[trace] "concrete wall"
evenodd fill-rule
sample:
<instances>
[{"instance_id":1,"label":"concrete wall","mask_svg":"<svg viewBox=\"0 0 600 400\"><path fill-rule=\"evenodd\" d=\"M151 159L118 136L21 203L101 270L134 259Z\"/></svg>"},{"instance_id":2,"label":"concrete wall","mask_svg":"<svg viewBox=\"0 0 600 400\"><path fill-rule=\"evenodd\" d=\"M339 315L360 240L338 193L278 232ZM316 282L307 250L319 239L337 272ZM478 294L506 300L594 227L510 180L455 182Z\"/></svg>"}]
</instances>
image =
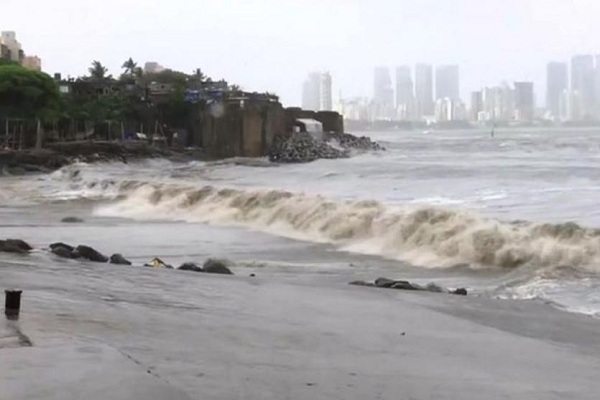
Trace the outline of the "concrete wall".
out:
<instances>
[{"instance_id":1,"label":"concrete wall","mask_svg":"<svg viewBox=\"0 0 600 400\"><path fill-rule=\"evenodd\" d=\"M203 113L201 127L201 142L207 156L215 159L235 157L259 157L264 156L270 147L274 137L284 132L284 113L280 103L256 101L245 101L243 108L237 100L223 103L224 111L222 116L217 116L208 111Z\"/></svg>"}]
</instances>

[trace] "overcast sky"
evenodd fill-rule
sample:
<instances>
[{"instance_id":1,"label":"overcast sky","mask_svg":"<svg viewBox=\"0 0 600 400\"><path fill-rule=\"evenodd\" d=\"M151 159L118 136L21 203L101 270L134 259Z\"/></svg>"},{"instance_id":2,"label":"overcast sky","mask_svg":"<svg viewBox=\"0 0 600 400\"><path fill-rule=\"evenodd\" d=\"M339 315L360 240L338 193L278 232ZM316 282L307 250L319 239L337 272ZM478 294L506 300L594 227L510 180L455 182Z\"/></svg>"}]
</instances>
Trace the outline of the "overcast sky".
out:
<instances>
[{"instance_id":1,"label":"overcast sky","mask_svg":"<svg viewBox=\"0 0 600 400\"><path fill-rule=\"evenodd\" d=\"M93 59L101 60L116 75L125 58L132 57L141 64L149 60L155 60L168 67L189 72L198 67L214 78L224 78L249 90L268 90L279 94L286 105L298 105L301 98L301 83L309 70L329 70L333 77L336 96L341 90L344 97L372 94L372 71L375 66L413 65L418 62L459 64L461 68L461 95L466 100L470 91L505 80L535 80L539 104L543 101L546 62L553 60L567 60L575 53L600 53L600 0L167 0L111 0L95 1L73 0L0 0L0 30L15 30L27 54L38 54L43 60L45 72L76 76L84 74Z\"/></svg>"}]
</instances>

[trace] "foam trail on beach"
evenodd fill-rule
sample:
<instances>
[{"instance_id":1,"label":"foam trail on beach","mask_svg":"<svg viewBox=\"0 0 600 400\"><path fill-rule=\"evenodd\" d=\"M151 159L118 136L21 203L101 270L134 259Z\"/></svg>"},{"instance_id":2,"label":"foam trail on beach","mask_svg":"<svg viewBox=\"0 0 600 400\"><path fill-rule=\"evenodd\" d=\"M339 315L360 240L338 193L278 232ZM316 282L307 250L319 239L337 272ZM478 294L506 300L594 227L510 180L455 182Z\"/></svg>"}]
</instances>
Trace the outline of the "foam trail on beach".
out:
<instances>
[{"instance_id":1,"label":"foam trail on beach","mask_svg":"<svg viewBox=\"0 0 600 400\"><path fill-rule=\"evenodd\" d=\"M386 257L432 267L447 267L461 263L468 263L475 267L513 268L527 265L543 267L566 265L579 267L595 272L600 264L600 231L584 228L573 223L555 224L536 224L528 222L506 223L465 211L419 206L394 207L378 201L347 201L274 190L244 190L219 188L208 186L198 188L130 181L118 185L121 200L96 208L96 214L104 216L125 217L143 220L173 220L238 226L297 239L332 244L343 250Z\"/></svg>"}]
</instances>

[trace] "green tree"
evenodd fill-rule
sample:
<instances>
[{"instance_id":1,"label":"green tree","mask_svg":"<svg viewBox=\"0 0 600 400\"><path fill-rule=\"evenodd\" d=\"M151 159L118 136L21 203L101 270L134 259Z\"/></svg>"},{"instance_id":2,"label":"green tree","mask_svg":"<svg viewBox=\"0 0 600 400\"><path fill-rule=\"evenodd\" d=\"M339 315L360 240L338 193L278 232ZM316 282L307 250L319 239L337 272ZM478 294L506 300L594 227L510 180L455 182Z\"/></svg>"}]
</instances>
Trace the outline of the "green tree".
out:
<instances>
[{"instance_id":1,"label":"green tree","mask_svg":"<svg viewBox=\"0 0 600 400\"><path fill-rule=\"evenodd\" d=\"M108 70L101 62L94 60L96 61L93 61L91 66L88 70L91 79L94 80L101 80L109 78L111 78L111 76L107 75L108 71Z\"/></svg>"},{"instance_id":2,"label":"green tree","mask_svg":"<svg viewBox=\"0 0 600 400\"><path fill-rule=\"evenodd\" d=\"M131 57L128 60L123 63L122 67L125 71L125 74L132 75L134 75L138 66L136 62L135 63Z\"/></svg>"},{"instance_id":3,"label":"green tree","mask_svg":"<svg viewBox=\"0 0 600 400\"><path fill-rule=\"evenodd\" d=\"M26 69L18 65L0 65L0 115L7 117L11 117L31 119L40 119L46 121L58 118L61 108L61 98L57 84L51 77L44 73Z\"/></svg>"}]
</instances>

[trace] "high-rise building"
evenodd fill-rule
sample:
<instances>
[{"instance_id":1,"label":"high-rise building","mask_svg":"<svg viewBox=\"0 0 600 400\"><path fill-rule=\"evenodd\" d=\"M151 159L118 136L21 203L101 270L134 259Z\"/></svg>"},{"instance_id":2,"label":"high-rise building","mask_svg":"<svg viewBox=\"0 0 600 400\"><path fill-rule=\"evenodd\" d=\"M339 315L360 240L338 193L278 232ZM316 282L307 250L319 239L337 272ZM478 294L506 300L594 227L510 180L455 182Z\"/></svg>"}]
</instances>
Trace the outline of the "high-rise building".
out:
<instances>
[{"instance_id":1,"label":"high-rise building","mask_svg":"<svg viewBox=\"0 0 600 400\"><path fill-rule=\"evenodd\" d=\"M502 85L494 87L488 87L483 90L484 113L486 117L485 120L500 121L509 121L513 119L515 114L515 105L514 92L507 83L503 83Z\"/></svg>"},{"instance_id":2,"label":"high-rise building","mask_svg":"<svg viewBox=\"0 0 600 400\"><path fill-rule=\"evenodd\" d=\"M394 94L392 85L392 81L389 69L386 67L378 67L374 69L373 92L373 101L375 110L374 111L377 119L390 119L394 117Z\"/></svg>"},{"instance_id":3,"label":"high-rise building","mask_svg":"<svg viewBox=\"0 0 600 400\"><path fill-rule=\"evenodd\" d=\"M484 111L484 107L483 92L481 91L476 91L471 93L471 111L470 115L472 121L478 121L479 119L479 113L483 111Z\"/></svg>"},{"instance_id":4,"label":"high-rise building","mask_svg":"<svg viewBox=\"0 0 600 400\"><path fill-rule=\"evenodd\" d=\"M534 118L535 108L534 86L533 82L515 82L514 85L515 113L515 120L523 122L532 122Z\"/></svg>"},{"instance_id":5,"label":"high-rise building","mask_svg":"<svg viewBox=\"0 0 600 400\"><path fill-rule=\"evenodd\" d=\"M306 110L319 111L330 111L333 109L332 90L332 80L331 75L327 72L323 73L317 72L311 72L303 84L302 108Z\"/></svg>"},{"instance_id":6,"label":"high-rise building","mask_svg":"<svg viewBox=\"0 0 600 400\"><path fill-rule=\"evenodd\" d=\"M412 79L411 67L407 66L400 66L396 68L396 118L403 121L409 121L419 118L416 116L413 77Z\"/></svg>"},{"instance_id":7,"label":"high-rise building","mask_svg":"<svg viewBox=\"0 0 600 400\"><path fill-rule=\"evenodd\" d=\"M332 84L332 80L331 76L329 72L319 74L319 101L320 105L319 110L324 111L333 111Z\"/></svg>"},{"instance_id":8,"label":"high-rise building","mask_svg":"<svg viewBox=\"0 0 600 400\"><path fill-rule=\"evenodd\" d=\"M409 103L413 100L414 96L414 88L413 81L411 73L411 67L407 66L401 66L396 68L396 105L399 106L404 105Z\"/></svg>"},{"instance_id":9,"label":"high-rise building","mask_svg":"<svg viewBox=\"0 0 600 400\"><path fill-rule=\"evenodd\" d=\"M318 73L312 71L308 76L304 82L303 85L302 104L302 108L306 110L318 111L320 108L320 78Z\"/></svg>"},{"instance_id":10,"label":"high-rise building","mask_svg":"<svg viewBox=\"0 0 600 400\"><path fill-rule=\"evenodd\" d=\"M3 58L5 58L15 62L20 62L24 59L24 54L21 45L16 38L16 33L12 31L2 31L0 38L0 46L3 48L2 53Z\"/></svg>"},{"instance_id":11,"label":"high-rise building","mask_svg":"<svg viewBox=\"0 0 600 400\"><path fill-rule=\"evenodd\" d=\"M428 64L417 64L415 71L415 95L420 117L427 116L432 116L434 113L433 90L433 73L432 66Z\"/></svg>"},{"instance_id":12,"label":"high-rise building","mask_svg":"<svg viewBox=\"0 0 600 400\"><path fill-rule=\"evenodd\" d=\"M546 105L547 110L551 113L554 118L560 118L560 101L564 91L568 89L568 67L566 63L552 62L547 65L547 82Z\"/></svg>"},{"instance_id":13,"label":"high-rise building","mask_svg":"<svg viewBox=\"0 0 600 400\"><path fill-rule=\"evenodd\" d=\"M436 68L436 80L435 84L436 90L436 99L441 99L448 98L452 100L457 100L460 98L459 89L459 69L458 65L444 65Z\"/></svg>"},{"instance_id":14,"label":"high-rise building","mask_svg":"<svg viewBox=\"0 0 600 400\"><path fill-rule=\"evenodd\" d=\"M571 65L571 92L579 94L582 106L580 119L589 119L593 116L595 107L595 81L594 77L595 73L594 66L594 59L592 55L579 55L572 58Z\"/></svg>"}]
</instances>

